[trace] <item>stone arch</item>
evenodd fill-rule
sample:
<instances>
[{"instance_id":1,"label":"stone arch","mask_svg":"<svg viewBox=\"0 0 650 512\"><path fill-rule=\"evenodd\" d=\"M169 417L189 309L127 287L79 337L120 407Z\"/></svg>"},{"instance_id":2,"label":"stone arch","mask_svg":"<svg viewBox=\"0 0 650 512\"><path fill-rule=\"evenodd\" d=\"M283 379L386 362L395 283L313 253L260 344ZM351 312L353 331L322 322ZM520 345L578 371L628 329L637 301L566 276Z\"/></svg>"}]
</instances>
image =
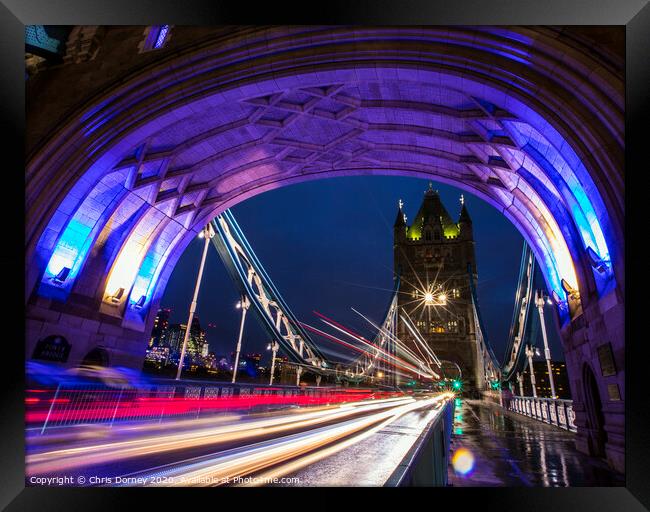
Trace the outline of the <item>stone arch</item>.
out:
<instances>
[{"instance_id":1,"label":"stone arch","mask_svg":"<svg viewBox=\"0 0 650 512\"><path fill-rule=\"evenodd\" d=\"M110 362L108 351L102 347L96 347L86 353L80 365L85 366L95 366L108 367Z\"/></svg>"},{"instance_id":2,"label":"stone arch","mask_svg":"<svg viewBox=\"0 0 650 512\"><path fill-rule=\"evenodd\" d=\"M249 27L207 32L175 26L173 39L161 51L138 54L135 42L133 64L118 68L110 78L98 75L97 87L67 109L36 102L27 121L41 130L31 141L27 166L26 295L28 299L28 342L65 315L77 318L89 345L108 339L108 345L126 350L134 360L144 354L145 339L171 271L184 249L214 215L256 194L301 181L357 174L398 174L428 178L454 185L491 203L512 221L532 247L549 286L555 292L566 351L573 351L573 340L611 339L623 341L624 282L624 98L622 58L574 33L546 27ZM101 56L111 65L110 41L113 33L140 41L142 30L107 27ZM70 83L93 83L81 68L65 68ZM575 351L571 371L578 375L584 357ZM124 290L116 303L109 302L119 289ZM48 84L45 71L34 79Z\"/></svg>"}]
</instances>

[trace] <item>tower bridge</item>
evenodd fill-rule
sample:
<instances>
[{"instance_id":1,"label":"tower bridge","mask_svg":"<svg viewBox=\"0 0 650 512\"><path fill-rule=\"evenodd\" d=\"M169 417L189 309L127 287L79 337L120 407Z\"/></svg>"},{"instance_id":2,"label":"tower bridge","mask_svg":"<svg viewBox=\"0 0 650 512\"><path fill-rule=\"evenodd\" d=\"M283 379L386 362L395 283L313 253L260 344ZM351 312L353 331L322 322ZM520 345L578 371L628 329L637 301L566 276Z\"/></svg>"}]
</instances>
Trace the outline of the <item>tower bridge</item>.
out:
<instances>
[{"instance_id":1,"label":"tower bridge","mask_svg":"<svg viewBox=\"0 0 650 512\"><path fill-rule=\"evenodd\" d=\"M498 380L490 349L482 339L477 325L471 283L477 279L477 270L471 217L465 204L462 204L458 221L453 221L440 199L439 195L430 185L429 190L425 192L423 201L412 223L408 225L401 201L394 226L394 272L399 275L402 284L399 295L398 306L407 318L411 318L423 338L439 359L446 361L459 368L458 378L462 378L468 391L475 393L482 391L490 381ZM410 345L415 346L413 335L404 322L399 322L397 331L400 337L410 340Z\"/></svg>"},{"instance_id":2,"label":"tower bridge","mask_svg":"<svg viewBox=\"0 0 650 512\"><path fill-rule=\"evenodd\" d=\"M216 232L229 226L211 219L231 219L227 209L249 197L282 186L319 178L365 174L410 175L452 184L489 202L516 226L526 241L506 359L501 365L493 357L478 306L469 210L463 207L456 223L431 192L410 226L398 211L395 229L395 268L401 272L398 291L375 340L356 340L367 345L352 376L358 379L372 364L402 365L401 372L438 375L436 359L457 365L469 389L480 390L495 376L510 382L530 359L526 341L534 325L532 270L538 264L558 318L573 398L577 446L581 452L606 458L612 467L624 470L625 383L624 338L625 269L623 148L623 60L614 46L585 31L547 27L353 27L239 27L214 31L190 27L114 27L75 27L70 31L62 64L33 69L28 82L26 197L26 356L29 361L55 339L60 349L49 353L62 366L75 366L91 355L109 366L139 367L167 281L184 248L211 222ZM293 317L261 265L246 247L241 233L224 231L214 242L231 240L219 250L230 257L243 290L287 354L315 373L332 371L303 324ZM412 290L421 272L443 275L450 289ZM409 296L435 306L445 314L422 317L407 304ZM405 360L394 345L403 338L402 352L411 351L418 359ZM447 292L458 296L453 309L445 304Z\"/></svg>"}]
</instances>

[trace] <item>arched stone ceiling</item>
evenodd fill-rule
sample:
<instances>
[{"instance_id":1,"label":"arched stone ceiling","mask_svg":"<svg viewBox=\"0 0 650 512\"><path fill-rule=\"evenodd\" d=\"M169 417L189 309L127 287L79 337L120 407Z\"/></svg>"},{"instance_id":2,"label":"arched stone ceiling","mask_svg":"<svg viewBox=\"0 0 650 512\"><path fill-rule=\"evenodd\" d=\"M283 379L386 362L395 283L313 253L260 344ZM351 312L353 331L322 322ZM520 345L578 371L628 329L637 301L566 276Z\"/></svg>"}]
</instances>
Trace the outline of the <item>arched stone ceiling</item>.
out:
<instances>
[{"instance_id":1,"label":"arched stone ceiling","mask_svg":"<svg viewBox=\"0 0 650 512\"><path fill-rule=\"evenodd\" d=\"M552 37L529 30L358 29L353 32L296 28L294 34L263 32L206 45L143 70L89 105L30 160L33 197L37 197L40 180L49 179L51 199L34 211L32 254L40 271L28 284L42 295L65 300L71 294L96 297L101 313L124 318L124 325L143 330L148 311L159 301L172 268L187 244L213 215L257 193L304 180L359 174L399 174L425 177L456 185L490 202L515 224L534 249L548 283L562 303L567 299L566 288L579 290L583 301L609 294L621 277L622 229L620 218L622 179L619 157L622 146L622 95L611 69L596 66L574 48L553 48ZM52 280L65 266L71 269L65 285L52 285ZM109 298L123 287L124 298L116 304ZM135 310L131 307L144 296L146 308ZM605 272L594 270L593 260L605 264Z\"/></svg>"}]
</instances>

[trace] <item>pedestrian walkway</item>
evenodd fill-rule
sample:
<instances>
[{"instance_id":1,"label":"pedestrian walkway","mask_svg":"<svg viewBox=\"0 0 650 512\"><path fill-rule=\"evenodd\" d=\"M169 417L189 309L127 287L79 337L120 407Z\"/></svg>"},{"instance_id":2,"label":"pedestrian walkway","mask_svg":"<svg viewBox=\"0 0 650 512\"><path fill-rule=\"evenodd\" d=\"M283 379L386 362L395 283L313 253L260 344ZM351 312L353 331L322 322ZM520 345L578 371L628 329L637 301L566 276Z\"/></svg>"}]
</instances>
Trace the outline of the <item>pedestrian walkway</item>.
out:
<instances>
[{"instance_id":1,"label":"pedestrian walkway","mask_svg":"<svg viewBox=\"0 0 650 512\"><path fill-rule=\"evenodd\" d=\"M575 434L505 410L498 405L483 401L459 399L456 406L451 448L452 461L457 463L449 466L449 484L455 486L548 486L552 487L585 486L625 486L624 476L611 470L604 461L587 456L577 451L573 442Z\"/></svg>"}]
</instances>

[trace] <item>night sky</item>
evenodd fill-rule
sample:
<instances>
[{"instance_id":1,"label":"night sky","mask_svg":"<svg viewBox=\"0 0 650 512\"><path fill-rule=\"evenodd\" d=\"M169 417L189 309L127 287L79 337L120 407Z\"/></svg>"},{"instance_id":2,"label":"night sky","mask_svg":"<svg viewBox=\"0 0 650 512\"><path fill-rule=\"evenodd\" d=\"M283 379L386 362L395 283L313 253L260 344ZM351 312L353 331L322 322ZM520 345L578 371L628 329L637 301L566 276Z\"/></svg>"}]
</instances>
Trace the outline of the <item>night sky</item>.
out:
<instances>
[{"instance_id":1,"label":"night sky","mask_svg":"<svg viewBox=\"0 0 650 512\"><path fill-rule=\"evenodd\" d=\"M316 310L368 336L374 335L363 320L349 308L354 308L378 323L382 320L391 297L393 256L392 239L398 200L402 198L409 223L414 219L428 185L426 180L404 177L368 176L316 180L263 193L235 206L231 209L257 255L295 315L303 322L328 330L312 312ZM502 359L511 319L523 240L516 228L492 206L472 195L464 193L467 207L473 222L478 271L478 289L479 301L488 336L498 359ZM234 351L241 313L234 307L239 298L237 289L228 275L215 249L210 246L197 311L202 326L206 329L211 350L219 356ZM203 241L197 238L189 246L180 259L170 279L161 305L172 309L171 323L186 322L202 249ZM266 346L270 340L257 321L254 313L248 315L242 351L246 353L260 352L267 358ZM433 182L450 215L458 220L460 189ZM335 359L347 354L334 344L315 337L325 355ZM550 335L551 352L556 360L562 357L557 332ZM207 328L208 323L216 324L214 328Z\"/></svg>"}]
</instances>

